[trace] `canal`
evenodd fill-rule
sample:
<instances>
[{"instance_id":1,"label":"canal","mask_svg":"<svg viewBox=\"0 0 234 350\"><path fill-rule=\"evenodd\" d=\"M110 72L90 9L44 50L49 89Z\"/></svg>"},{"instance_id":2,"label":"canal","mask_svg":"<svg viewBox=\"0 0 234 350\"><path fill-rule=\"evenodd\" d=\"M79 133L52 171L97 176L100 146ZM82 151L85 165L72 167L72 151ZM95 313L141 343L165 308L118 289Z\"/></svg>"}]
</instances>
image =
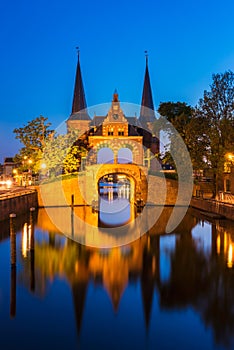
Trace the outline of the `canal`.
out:
<instances>
[{"instance_id":1,"label":"canal","mask_svg":"<svg viewBox=\"0 0 234 350\"><path fill-rule=\"evenodd\" d=\"M158 221L146 234L129 244L109 249L89 247L78 243L58 232L50 220L44 208L1 223L0 238L0 321L1 327L0 348L4 350L9 349L96 349L201 349L234 349L234 222L224 220L212 221L191 208L180 224L172 234L165 234L165 227L173 208L164 208ZM90 208L75 208L83 212Z\"/></svg>"}]
</instances>

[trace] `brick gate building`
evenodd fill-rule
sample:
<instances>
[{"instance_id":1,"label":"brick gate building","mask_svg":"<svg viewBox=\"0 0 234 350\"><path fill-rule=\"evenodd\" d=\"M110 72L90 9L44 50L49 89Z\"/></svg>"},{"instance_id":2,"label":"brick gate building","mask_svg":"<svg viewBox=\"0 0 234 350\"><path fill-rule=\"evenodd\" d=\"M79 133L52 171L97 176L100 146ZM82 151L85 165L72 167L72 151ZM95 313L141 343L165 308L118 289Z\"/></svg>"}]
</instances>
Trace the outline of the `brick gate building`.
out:
<instances>
[{"instance_id":1,"label":"brick gate building","mask_svg":"<svg viewBox=\"0 0 234 350\"><path fill-rule=\"evenodd\" d=\"M145 166L155 170L157 166L155 159L159 151L159 134L155 129L155 123L156 119L155 115L148 65L148 57L146 57L146 64L144 82L140 112L139 117L135 116L126 116L121 107L117 91L114 92L111 106L107 114L103 116L94 116L91 118L87 107L80 65L79 53L76 74L72 110L71 114L67 121L67 128L68 132L74 129L79 130L79 139L85 139L89 147L90 151L85 164L110 163L131 163Z\"/></svg>"}]
</instances>

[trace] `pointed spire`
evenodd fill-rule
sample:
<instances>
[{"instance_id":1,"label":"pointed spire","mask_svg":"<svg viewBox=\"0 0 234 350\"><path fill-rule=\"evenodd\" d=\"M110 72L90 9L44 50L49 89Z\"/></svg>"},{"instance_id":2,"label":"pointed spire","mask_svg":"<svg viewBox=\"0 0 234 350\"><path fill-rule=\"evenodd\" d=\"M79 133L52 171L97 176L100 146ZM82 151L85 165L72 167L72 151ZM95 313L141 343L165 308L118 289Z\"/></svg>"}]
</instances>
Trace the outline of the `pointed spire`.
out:
<instances>
[{"instance_id":1,"label":"pointed spire","mask_svg":"<svg viewBox=\"0 0 234 350\"><path fill-rule=\"evenodd\" d=\"M145 247L143 253L142 270L141 281L141 285L142 297L144 312L146 328L149 329L150 321L151 317L151 313L153 301L154 289L154 281L152 269L152 257Z\"/></svg>"},{"instance_id":2,"label":"pointed spire","mask_svg":"<svg viewBox=\"0 0 234 350\"><path fill-rule=\"evenodd\" d=\"M80 334L83 318L84 308L87 290L88 282L86 279L83 281L75 281L72 285L72 290L74 306L75 315L76 319L76 323L78 334Z\"/></svg>"},{"instance_id":3,"label":"pointed spire","mask_svg":"<svg viewBox=\"0 0 234 350\"><path fill-rule=\"evenodd\" d=\"M77 66L76 75L74 91L73 102L72 107L72 111L71 115L73 115L77 113L79 113L79 115L77 119L86 120L90 120L90 118L87 112L87 106L85 96L83 83L80 65L80 52L78 46L77 49L78 59ZM83 111L82 112L82 113L79 112Z\"/></svg>"},{"instance_id":4,"label":"pointed spire","mask_svg":"<svg viewBox=\"0 0 234 350\"><path fill-rule=\"evenodd\" d=\"M118 93L116 88L115 88L113 96L113 101L111 102L119 102L118 97Z\"/></svg>"},{"instance_id":5,"label":"pointed spire","mask_svg":"<svg viewBox=\"0 0 234 350\"><path fill-rule=\"evenodd\" d=\"M155 117L153 100L151 87L150 80L148 65L148 53L149 52L145 51L146 62L146 66L145 73L143 90L142 97L141 105L140 118L139 118L143 126L148 122L153 122L155 121Z\"/></svg>"}]
</instances>

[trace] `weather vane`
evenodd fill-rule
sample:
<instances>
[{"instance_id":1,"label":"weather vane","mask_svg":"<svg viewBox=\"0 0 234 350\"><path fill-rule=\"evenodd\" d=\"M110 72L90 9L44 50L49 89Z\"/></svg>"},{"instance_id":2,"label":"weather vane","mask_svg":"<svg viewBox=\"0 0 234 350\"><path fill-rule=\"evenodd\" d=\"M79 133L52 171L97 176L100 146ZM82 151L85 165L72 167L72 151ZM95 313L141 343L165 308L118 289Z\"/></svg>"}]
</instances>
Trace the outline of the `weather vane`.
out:
<instances>
[{"instance_id":1,"label":"weather vane","mask_svg":"<svg viewBox=\"0 0 234 350\"><path fill-rule=\"evenodd\" d=\"M148 63L148 51L146 50L144 52L145 54L146 60Z\"/></svg>"},{"instance_id":2,"label":"weather vane","mask_svg":"<svg viewBox=\"0 0 234 350\"><path fill-rule=\"evenodd\" d=\"M80 51L79 47L77 46L76 48L78 57L79 57Z\"/></svg>"}]
</instances>

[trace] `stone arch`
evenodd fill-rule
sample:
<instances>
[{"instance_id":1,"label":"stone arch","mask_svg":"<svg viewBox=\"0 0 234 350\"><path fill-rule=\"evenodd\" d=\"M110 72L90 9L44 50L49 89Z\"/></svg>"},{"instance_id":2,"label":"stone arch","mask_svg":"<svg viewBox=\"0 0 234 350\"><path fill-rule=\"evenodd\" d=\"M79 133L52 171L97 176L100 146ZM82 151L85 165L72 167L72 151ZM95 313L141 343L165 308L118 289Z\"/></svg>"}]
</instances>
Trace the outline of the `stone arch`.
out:
<instances>
[{"instance_id":1,"label":"stone arch","mask_svg":"<svg viewBox=\"0 0 234 350\"><path fill-rule=\"evenodd\" d=\"M111 139L109 140L105 140L101 141L94 146L93 148L93 152L97 153L103 148L110 148L114 153L115 158L117 159L118 151L122 148L127 148L131 150L133 156L132 158L132 162L136 164L142 165L143 161L143 145L132 140L127 140L115 139Z\"/></svg>"},{"instance_id":2,"label":"stone arch","mask_svg":"<svg viewBox=\"0 0 234 350\"><path fill-rule=\"evenodd\" d=\"M92 148L97 152L103 148L108 148L112 149L111 144L108 142L104 140L105 141L101 141L95 145L96 146Z\"/></svg>"},{"instance_id":3,"label":"stone arch","mask_svg":"<svg viewBox=\"0 0 234 350\"><path fill-rule=\"evenodd\" d=\"M147 200L148 184L146 175L141 167L131 164L113 164L110 169L110 166L106 165L101 166L97 171L95 175L95 179L96 187L95 192L98 193L98 185L99 181L102 177L111 173L112 174L116 173L119 174L124 174L128 176L131 181L132 185L134 188L133 192L135 197L131 199L135 201L135 202L142 199L145 204Z\"/></svg>"}]
</instances>

